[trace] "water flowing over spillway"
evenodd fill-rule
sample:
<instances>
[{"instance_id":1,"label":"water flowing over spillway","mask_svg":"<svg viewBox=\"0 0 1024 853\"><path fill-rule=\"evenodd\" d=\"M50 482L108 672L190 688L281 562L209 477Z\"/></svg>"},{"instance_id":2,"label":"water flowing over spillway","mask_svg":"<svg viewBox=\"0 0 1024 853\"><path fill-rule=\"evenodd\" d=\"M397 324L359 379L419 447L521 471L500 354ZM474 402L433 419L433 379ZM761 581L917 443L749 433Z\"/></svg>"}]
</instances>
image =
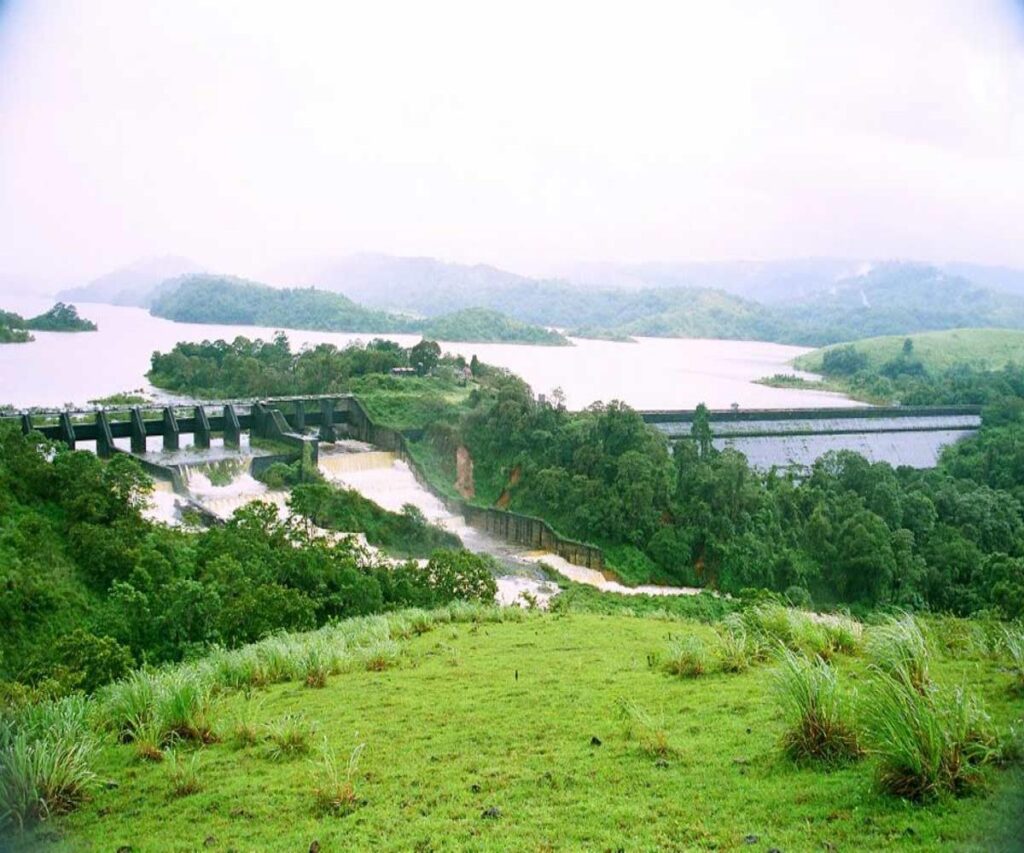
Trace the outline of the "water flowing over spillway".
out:
<instances>
[{"instance_id":1,"label":"water flowing over spillway","mask_svg":"<svg viewBox=\"0 0 1024 853\"><path fill-rule=\"evenodd\" d=\"M544 602L557 591L555 585L548 582L536 564L536 555L470 527L462 516L452 514L440 499L419 482L409 465L395 454L377 450L370 445L354 441L340 441L331 450L321 446L320 470L330 482L353 489L391 512L401 512L405 505L415 506L429 523L436 524L457 535L468 550L494 556L507 573L498 577L499 599L504 603L513 603L525 592Z\"/></svg>"}]
</instances>

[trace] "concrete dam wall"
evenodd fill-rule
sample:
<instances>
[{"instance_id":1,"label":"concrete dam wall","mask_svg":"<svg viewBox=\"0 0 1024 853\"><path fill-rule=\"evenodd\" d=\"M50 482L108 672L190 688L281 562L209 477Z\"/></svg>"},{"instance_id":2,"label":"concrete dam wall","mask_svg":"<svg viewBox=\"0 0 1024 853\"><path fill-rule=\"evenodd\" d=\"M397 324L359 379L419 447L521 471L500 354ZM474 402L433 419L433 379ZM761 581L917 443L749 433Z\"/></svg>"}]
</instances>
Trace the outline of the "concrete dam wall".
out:
<instances>
[{"instance_id":1,"label":"concrete dam wall","mask_svg":"<svg viewBox=\"0 0 1024 853\"><path fill-rule=\"evenodd\" d=\"M719 449L732 448L744 454L752 466L758 469L806 467L831 450L852 450L872 461L883 461L895 466L930 468L936 465L943 448L974 434L981 425L980 407L866 407L862 409L779 410L734 410L712 411L709 418L714 446ZM694 411L647 411L641 413L644 420L673 440L691 440Z\"/></svg>"}]
</instances>

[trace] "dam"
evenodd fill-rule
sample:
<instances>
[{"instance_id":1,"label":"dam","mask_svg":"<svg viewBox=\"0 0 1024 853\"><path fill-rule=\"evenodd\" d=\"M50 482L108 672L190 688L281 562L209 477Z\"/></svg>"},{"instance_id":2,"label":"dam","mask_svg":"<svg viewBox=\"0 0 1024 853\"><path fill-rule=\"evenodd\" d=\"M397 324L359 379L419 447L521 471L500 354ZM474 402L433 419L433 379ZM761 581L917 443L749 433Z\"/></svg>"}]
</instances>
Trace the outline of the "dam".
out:
<instances>
[{"instance_id":1,"label":"dam","mask_svg":"<svg viewBox=\"0 0 1024 853\"><path fill-rule=\"evenodd\" d=\"M732 409L709 411L709 420L713 446L718 449L732 448L744 454L752 467L762 470L774 468L807 468L828 451L845 450L856 452L873 462L885 462L895 467L930 468L935 466L944 448L976 433L981 425L981 408L974 406L929 407L900 406L823 409L751 410ZM644 411L640 413L644 421L672 440L691 440L695 411Z\"/></svg>"}]
</instances>

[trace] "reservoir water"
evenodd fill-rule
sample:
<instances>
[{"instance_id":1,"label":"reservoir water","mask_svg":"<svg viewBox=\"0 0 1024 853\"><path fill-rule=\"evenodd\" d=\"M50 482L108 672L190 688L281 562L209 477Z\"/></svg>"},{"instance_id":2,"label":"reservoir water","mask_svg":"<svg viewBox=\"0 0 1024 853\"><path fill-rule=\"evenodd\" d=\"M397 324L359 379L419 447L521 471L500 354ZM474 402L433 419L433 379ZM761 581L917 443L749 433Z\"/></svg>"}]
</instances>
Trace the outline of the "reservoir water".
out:
<instances>
[{"instance_id":1,"label":"reservoir water","mask_svg":"<svg viewBox=\"0 0 1024 853\"><path fill-rule=\"evenodd\" d=\"M839 395L813 391L771 388L756 384L754 380L780 372L794 373L788 362L806 349L762 342L714 340L640 338L636 344L575 339L573 347L560 347L442 342L444 350L508 368L528 381L537 394L562 388L569 408L580 409L598 400L621 400L638 409L690 409L702 402L713 408L727 408L735 403L744 408L805 408L856 404ZM145 378L153 351L169 351L178 341L271 337L273 328L176 323L151 316L145 309L79 303L79 314L99 324L98 333L36 333L33 343L0 345L0 405L57 407L69 403L85 405L89 400L141 388L153 393ZM293 348L325 342L341 346L376 335L286 330ZM46 310L53 301L32 297L9 296L0 308L30 315ZM407 346L417 342L419 336L382 334Z\"/></svg>"}]
</instances>

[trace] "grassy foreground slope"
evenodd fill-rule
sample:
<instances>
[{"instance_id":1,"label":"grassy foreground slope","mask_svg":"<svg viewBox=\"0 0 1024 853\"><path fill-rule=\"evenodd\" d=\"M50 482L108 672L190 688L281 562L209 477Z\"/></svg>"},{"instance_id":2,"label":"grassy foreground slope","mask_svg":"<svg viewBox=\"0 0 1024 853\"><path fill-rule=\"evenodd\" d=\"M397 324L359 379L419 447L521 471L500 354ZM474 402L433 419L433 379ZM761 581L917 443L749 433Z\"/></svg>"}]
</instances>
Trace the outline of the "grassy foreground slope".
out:
<instances>
[{"instance_id":1,"label":"grassy foreground slope","mask_svg":"<svg viewBox=\"0 0 1024 853\"><path fill-rule=\"evenodd\" d=\"M711 673L699 678L679 678L650 663L674 638L696 636L713 642L713 628L695 622L572 613L546 616L507 612L502 621L444 622L406 634L384 667L354 666L315 690L292 681L247 693L222 694L209 714L221 742L178 750L178 767L198 761L193 793L172 791L173 764L140 762L133 746L106 741L95 770L118 785L100 786L90 802L59 824L42 827L73 850L250 850L306 850L316 840L321 850L694 849L943 849L992 845L996 811L1014 814L1004 798L1014 780L1008 771L990 770L988 793L919 806L875 792L871 759L831 770L793 764L779 753L784 721L771 692L771 666L762 664L740 674ZM934 659L930 673L937 682L966 686L982 694L995 723L1002 729L1021 711L1009 692L1010 676L992 661L973 657ZM315 791L326 779L317 748L323 743L340 760L341 776L351 782L352 802L339 815L318 810ZM842 688L853 691L867 676L863 659L841 656L834 660ZM272 740L289 722L306 733L307 748L275 756ZM246 746L237 742L238 731L250 732ZM359 758L351 774L345 769L352 754Z\"/></svg>"},{"instance_id":2,"label":"grassy foreground slope","mask_svg":"<svg viewBox=\"0 0 1024 853\"><path fill-rule=\"evenodd\" d=\"M1024 331L1012 329L964 329L867 338L855 342L856 349L867 357L867 369L878 371L883 365L901 356L906 338L913 341L913 355L930 371L941 371L961 363L997 371L1009 363L1024 363ZM821 348L797 357L792 364L799 369L814 372L821 372L824 354L840 345Z\"/></svg>"}]
</instances>

